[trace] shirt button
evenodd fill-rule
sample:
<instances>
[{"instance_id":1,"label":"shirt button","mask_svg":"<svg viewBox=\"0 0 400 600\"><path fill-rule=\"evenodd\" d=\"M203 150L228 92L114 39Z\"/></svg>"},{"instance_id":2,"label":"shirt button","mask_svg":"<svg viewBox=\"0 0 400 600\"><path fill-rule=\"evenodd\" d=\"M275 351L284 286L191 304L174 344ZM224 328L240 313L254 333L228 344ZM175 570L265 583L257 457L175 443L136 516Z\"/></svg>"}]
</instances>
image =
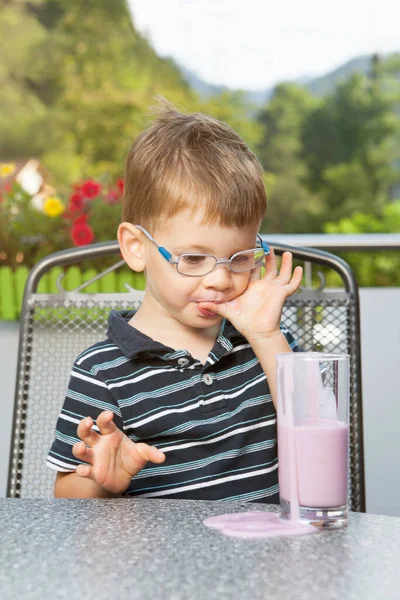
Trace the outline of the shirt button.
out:
<instances>
[{"instance_id":1,"label":"shirt button","mask_svg":"<svg viewBox=\"0 0 400 600\"><path fill-rule=\"evenodd\" d=\"M189 364L189 360L185 358L181 358L179 359L178 360L178 364L181 366L187 366L185 365Z\"/></svg>"},{"instance_id":2,"label":"shirt button","mask_svg":"<svg viewBox=\"0 0 400 600\"><path fill-rule=\"evenodd\" d=\"M213 378L210 374L206 374L203 376L203 380L206 385L211 385L213 382Z\"/></svg>"}]
</instances>

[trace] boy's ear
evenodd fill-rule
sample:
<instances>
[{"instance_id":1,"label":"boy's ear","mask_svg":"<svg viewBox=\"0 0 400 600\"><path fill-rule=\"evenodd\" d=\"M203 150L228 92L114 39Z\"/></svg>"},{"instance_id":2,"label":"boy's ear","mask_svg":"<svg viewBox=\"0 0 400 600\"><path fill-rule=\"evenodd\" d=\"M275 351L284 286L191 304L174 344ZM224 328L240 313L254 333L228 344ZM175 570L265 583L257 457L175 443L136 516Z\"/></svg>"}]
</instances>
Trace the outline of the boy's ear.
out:
<instances>
[{"instance_id":1,"label":"boy's ear","mask_svg":"<svg viewBox=\"0 0 400 600\"><path fill-rule=\"evenodd\" d=\"M122 222L118 228L118 241L122 255L125 261L131 269L137 272L142 272L145 268L145 260L143 242L143 236L140 230L129 222Z\"/></svg>"}]
</instances>

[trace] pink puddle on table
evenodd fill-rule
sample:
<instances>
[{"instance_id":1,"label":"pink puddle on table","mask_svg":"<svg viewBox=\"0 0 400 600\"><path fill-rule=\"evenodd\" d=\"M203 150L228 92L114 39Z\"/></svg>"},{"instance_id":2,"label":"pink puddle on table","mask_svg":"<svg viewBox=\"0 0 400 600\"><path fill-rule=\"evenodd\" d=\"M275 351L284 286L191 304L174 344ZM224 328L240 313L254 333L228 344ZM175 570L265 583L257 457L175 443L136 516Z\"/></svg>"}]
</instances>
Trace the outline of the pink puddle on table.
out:
<instances>
[{"instance_id":1,"label":"pink puddle on table","mask_svg":"<svg viewBox=\"0 0 400 600\"><path fill-rule=\"evenodd\" d=\"M254 511L250 512L225 514L209 517L202 522L208 527L217 529L227 536L245 538L249 539L279 536L300 535L314 533L318 531L315 527L299 521L283 519L276 512L269 512Z\"/></svg>"}]
</instances>

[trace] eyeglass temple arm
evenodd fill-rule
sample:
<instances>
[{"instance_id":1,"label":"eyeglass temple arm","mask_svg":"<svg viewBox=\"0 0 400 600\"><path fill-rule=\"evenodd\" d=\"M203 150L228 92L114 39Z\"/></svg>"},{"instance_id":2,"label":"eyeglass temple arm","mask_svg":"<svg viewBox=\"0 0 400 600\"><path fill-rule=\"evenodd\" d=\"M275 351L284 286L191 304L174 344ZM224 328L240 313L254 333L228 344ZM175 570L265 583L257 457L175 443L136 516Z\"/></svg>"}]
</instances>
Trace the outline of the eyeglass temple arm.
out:
<instances>
[{"instance_id":1,"label":"eyeglass temple arm","mask_svg":"<svg viewBox=\"0 0 400 600\"><path fill-rule=\"evenodd\" d=\"M158 245L154 239L144 228L139 225L135 226L146 235L156 246L163 257L170 262L176 262L172 260L172 256L170 252L163 247ZM270 254L270 247L264 242L259 234L257 234L258 239L266 255Z\"/></svg>"},{"instance_id":2,"label":"eyeglass temple arm","mask_svg":"<svg viewBox=\"0 0 400 600\"><path fill-rule=\"evenodd\" d=\"M152 241L156 246L158 250L164 258L170 262L174 262L176 261L172 261L172 254L162 246L159 246L152 236L142 227L138 225L135 226L146 235L150 241Z\"/></svg>"},{"instance_id":3,"label":"eyeglass temple arm","mask_svg":"<svg viewBox=\"0 0 400 600\"><path fill-rule=\"evenodd\" d=\"M257 236L266 255L270 254L270 247L264 242L259 234L257 234Z\"/></svg>"}]
</instances>

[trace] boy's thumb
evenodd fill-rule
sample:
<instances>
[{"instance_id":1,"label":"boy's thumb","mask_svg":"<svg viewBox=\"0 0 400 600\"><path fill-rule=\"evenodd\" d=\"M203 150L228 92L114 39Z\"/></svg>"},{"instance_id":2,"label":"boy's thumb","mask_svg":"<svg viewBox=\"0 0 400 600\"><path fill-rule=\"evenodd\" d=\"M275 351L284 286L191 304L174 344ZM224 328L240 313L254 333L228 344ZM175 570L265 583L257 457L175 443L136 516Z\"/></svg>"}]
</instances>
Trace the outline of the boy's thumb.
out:
<instances>
[{"instance_id":1,"label":"boy's thumb","mask_svg":"<svg viewBox=\"0 0 400 600\"><path fill-rule=\"evenodd\" d=\"M141 459L145 462L162 463L166 458L164 453L153 446L147 445L149 444L139 442L135 444L135 448L139 455Z\"/></svg>"}]
</instances>

